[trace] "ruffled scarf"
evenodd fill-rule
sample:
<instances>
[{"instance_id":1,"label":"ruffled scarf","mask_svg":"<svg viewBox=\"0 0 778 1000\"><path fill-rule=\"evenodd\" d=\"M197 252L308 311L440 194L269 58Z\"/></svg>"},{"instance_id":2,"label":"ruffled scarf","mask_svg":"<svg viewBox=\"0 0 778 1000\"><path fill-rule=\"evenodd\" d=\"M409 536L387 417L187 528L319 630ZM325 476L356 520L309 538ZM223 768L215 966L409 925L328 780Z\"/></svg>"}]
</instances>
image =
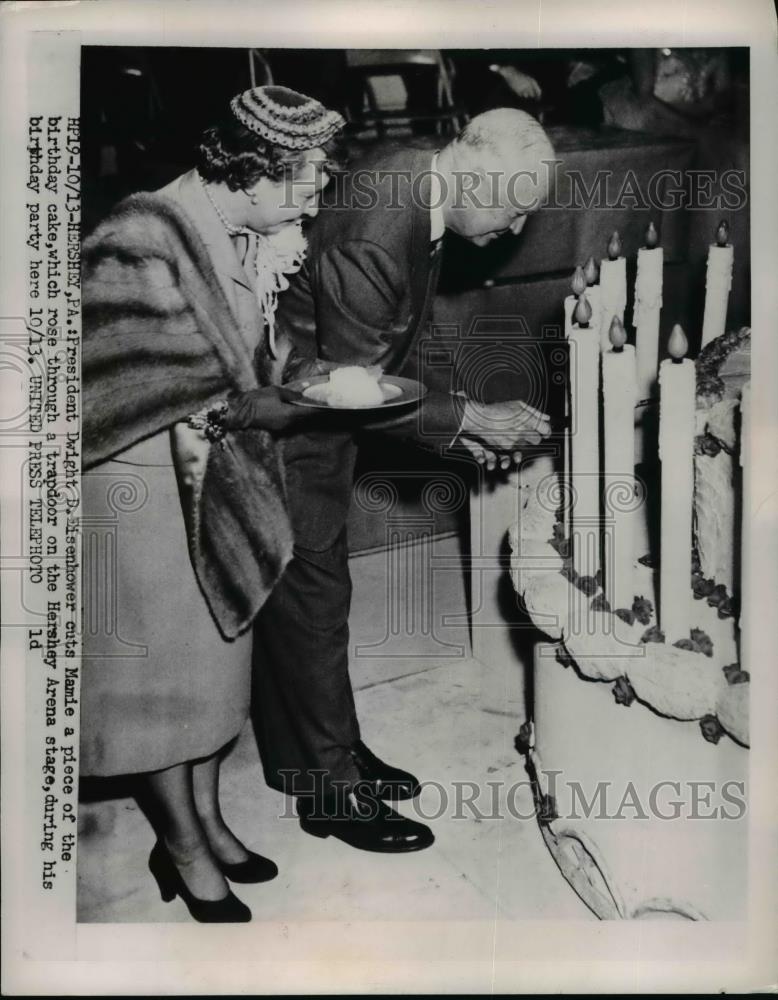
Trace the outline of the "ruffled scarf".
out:
<instances>
[{"instance_id":1,"label":"ruffled scarf","mask_svg":"<svg viewBox=\"0 0 778 1000\"><path fill-rule=\"evenodd\" d=\"M304 262L307 245L301 223L297 222L274 234L268 235L254 233L249 230L243 231L249 240L244 266L254 286L260 311L267 328L268 348L273 357L277 356L275 340L275 316L279 293L289 288L289 276L298 272ZM253 264L253 274L249 269Z\"/></svg>"}]
</instances>

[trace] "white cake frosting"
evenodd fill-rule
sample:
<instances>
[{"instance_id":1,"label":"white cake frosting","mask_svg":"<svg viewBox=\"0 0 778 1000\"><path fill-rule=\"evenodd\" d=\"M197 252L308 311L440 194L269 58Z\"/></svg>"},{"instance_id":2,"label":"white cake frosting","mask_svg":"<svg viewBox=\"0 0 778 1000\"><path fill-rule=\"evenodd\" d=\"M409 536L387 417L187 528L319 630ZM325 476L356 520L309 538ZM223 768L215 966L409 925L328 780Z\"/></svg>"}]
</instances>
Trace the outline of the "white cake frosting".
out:
<instances>
[{"instance_id":1,"label":"white cake frosting","mask_svg":"<svg viewBox=\"0 0 778 1000\"><path fill-rule=\"evenodd\" d=\"M739 510L737 480L739 437L739 399L743 386L750 378L750 330L744 328L728 334L711 343L697 360L698 378L696 428L698 443L695 456L695 502L694 525L695 543L702 577L724 586L730 596L737 590L737 523Z\"/></svg>"},{"instance_id":2,"label":"white cake frosting","mask_svg":"<svg viewBox=\"0 0 778 1000\"><path fill-rule=\"evenodd\" d=\"M377 375L359 366L345 366L331 372L329 378L329 394L335 404L361 406L380 405L384 399Z\"/></svg>"}]
</instances>

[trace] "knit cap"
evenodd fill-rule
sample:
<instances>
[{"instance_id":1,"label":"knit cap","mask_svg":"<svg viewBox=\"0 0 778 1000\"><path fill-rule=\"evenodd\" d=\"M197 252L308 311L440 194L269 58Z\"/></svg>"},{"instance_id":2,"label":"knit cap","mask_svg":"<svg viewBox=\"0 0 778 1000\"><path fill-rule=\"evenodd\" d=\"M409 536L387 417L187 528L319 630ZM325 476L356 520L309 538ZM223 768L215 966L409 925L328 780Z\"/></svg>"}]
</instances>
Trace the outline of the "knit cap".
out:
<instances>
[{"instance_id":1,"label":"knit cap","mask_svg":"<svg viewBox=\"0 0 778 1000\"><path fill-rule=\"evenodd\" d=\"M285 87L272 85L252 88L234 97L230 103L233 114L248 129L270 142L283 148L295 150L311 149L322 145L344 126L346 120L336 111L327 109L318 101Z\"/></svg>"}]
</instances>

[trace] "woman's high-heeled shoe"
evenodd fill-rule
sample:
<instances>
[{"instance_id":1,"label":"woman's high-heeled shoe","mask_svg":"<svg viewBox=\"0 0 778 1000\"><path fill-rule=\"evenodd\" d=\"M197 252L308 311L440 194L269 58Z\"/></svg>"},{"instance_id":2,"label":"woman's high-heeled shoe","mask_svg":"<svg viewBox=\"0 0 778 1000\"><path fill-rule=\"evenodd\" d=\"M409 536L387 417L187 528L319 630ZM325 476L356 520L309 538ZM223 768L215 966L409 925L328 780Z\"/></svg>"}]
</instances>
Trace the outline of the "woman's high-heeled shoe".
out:
<instances>
[{"instance_id":1,"label":"woman's high-heeled shoe","mask_svg":"<svg viewBox=\"0 0 778 1000\"><path fill-rule=\"evenodd\" d=\"M274 879L278 874L278 869L273 861L251 851L247 851L248 857L245 861L237 863L226 863L216 858L217 866L225 877L231 881L237 883L249 884L265 882Z\"/></svg>"},{"instance_id":2,"label":"woman's high-heeled shoe","mask_svg":"<svg viewBox=\"0 0 778 1000\"><path fill-rule=\"evenodd\" d=\"M214 901L201 899L193 895L186 885L164 844L159 839L151 852L148 863L150 871L157 881L162 900L169 903L176 895L180 896L194 919L199 922L210 923L218 923L249 922L252 916L250 909L229 890L225 897Z\"/></svg>"}]
</instances>

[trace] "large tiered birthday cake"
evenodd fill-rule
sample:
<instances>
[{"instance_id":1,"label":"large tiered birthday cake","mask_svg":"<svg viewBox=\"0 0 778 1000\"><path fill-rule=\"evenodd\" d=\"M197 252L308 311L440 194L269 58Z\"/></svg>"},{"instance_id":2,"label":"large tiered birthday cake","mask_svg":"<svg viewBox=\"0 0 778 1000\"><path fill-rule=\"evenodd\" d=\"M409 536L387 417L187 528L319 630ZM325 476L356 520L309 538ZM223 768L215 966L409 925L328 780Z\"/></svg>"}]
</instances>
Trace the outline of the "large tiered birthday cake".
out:
<instances>
[{"instance_id":1,"label":"large tiered birthday cake","mask_svg":"<svg viewBox=\"0 0 778 1000\"><path fill-rule=\"evenodd\" d=\"M607 501L632 507L634 514L633 600L630 607L609 607L601 567L593 577L580 575L573 564L564 463L549 456L528 464L520 477L519 521L510 530L513 582L528 615L547 641L538 643L534 664L534 717L521 736L540 806L541 831L563 874L598 916L620 918L669 913L692 919L735 918L744 903L746 871L744 806L701 825L679 816L674 822L648 807L660 786L724 789L745 797L747 773L749 674L741 662L737 617L740 594L740 394L749 377L750 330L744 329L719 336L702 350L696 362L693 529L688 557L688 584L693 597L685 636L665 637L659 619L659 545L650 525L658 494L658 464L640 467L634 492ZM610 813L582 816L581 803L605 794L603 783L623 806L628 794L627 816Z\"/></svg>"},{"instance_id":2,"label":"large tiered birthday cake","mask_svg":"<svg viewBox=\"0 0 778 1000\"><path fill-rule=\"evenodd\" d=\"M741 744L748 745L748 675L740 669L735 621L736 599L734 580L737 548L737 426L739 422L739 393L747 373L750 330L744 329L713 342L698 360L697 430L695 464L694 549L690 556L694 602L688 638L666 645L656 618L656 558L650 551L647 522L636 520L638 557L634 567L636 596L630 609L610 609L605 600L599 573L595 580L576 580L569 559L570 546L558 514L563 491L553 458L540 459L529 465L521 481L520 521L511 530L514 583L535 623L548 637L561 642L565 652L587 677L616 681L618 696L628 701L635 696L662 714L684 720L704 720L704 735L719 738L718 724Z\"/></svg>"}]
</instances>

